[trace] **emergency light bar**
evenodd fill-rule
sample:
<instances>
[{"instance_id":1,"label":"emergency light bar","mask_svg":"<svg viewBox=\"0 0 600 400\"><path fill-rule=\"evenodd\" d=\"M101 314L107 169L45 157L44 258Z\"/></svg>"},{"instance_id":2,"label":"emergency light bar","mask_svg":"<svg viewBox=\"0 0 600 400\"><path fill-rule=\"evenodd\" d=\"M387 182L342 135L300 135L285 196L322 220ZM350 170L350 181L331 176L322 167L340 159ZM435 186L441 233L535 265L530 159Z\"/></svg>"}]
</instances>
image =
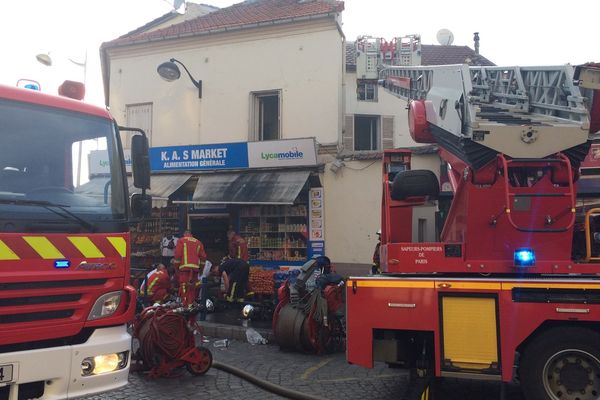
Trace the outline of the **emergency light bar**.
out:
<instances>
[{"instance_id":1,"label":"emergency light bar","mask_svg":"<svg viewBox=\"0 0 600 400\"><path fill-rule=\"evenodd\" d=\"M514 265L518 267L530 267L535 265L536 258L533 250L526 248L515 249L514 256Z\"/></svg>"}]
</instances>

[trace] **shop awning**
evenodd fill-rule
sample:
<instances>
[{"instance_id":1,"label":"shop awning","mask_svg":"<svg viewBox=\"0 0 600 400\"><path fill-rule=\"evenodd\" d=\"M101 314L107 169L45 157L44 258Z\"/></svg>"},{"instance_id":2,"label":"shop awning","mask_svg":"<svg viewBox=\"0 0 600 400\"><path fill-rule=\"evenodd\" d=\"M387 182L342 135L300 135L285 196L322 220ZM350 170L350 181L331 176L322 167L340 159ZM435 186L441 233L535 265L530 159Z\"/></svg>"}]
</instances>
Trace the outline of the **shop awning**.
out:
<instances>
[{"instance_id":1,"label":"shop awning","mask_svg":"<svg viewBox=\"0 0 600 400\"><path fill-rule=\"evenodd\" d=\"M151 175L151 189L147 193L157 200L168 200L171 195L185 184L190 179L191 175L187 174L171 174L167 175ZM92 196L103 196L105 192L105 188L108 182L109 178L105 177L94 177L88 182L78 187L75 192ZM141 190L133 186L133 178L129 175L128 178L129 194L141 193Z\"/></svg>"},{"instance_id":2,"label":"shop awning","mask_svg":"<svg viewBox=\"0 0 600 400\"><path fill-rule=\"evenodd\" d=\"M256 204L289 205L293 204L310 176L310 171L273 171L265 172L222 173L199 175L197 185L191 202L207 204Z\"/></svg>"}]
</instances>

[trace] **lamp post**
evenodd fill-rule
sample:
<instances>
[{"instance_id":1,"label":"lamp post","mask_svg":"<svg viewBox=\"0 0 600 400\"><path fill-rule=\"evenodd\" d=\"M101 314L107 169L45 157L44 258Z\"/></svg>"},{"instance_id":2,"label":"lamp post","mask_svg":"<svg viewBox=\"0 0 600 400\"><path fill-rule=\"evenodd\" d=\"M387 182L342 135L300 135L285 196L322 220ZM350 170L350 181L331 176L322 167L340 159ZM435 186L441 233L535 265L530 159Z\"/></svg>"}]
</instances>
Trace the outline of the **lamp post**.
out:
<instances>
[{"instance_id":1,"label":"lamp post","mask_svg":"<svg viewBox=\"0 0 600 400\"><path fill-rule=\"evenodd\" d=\"M87 49L86 47L84 61L82 62L78 62L70 58L67 58L70 62L74 64L83 68L83 83L85 89L87 78ZM77 176L77 182L76 184L79 188L81 180L81 173L82 151L83 151L82 146L83 141L79 141L78 148ZM50 56L50 52L46 53L43 53L36 55L36 60L42 64L46 66L52 66L52 59Z\"/></svg>"},{"instance_id":2,"label":"lamp post","mask_svg":"<svg viewBox=\"0 0 600 400\"><path fill-rule=\"evenodd\" d=\"M172 57L170 60L161 64L157 68L157 72L165 81L171 82L180 78L181 73L178 67L175 63L180 64L184 69L188 75L190 79L194 85L198 90L199 98L202 98L202 80L196 80L191 74L185 65L180 61Z\"/></svg>"}]
</instances>

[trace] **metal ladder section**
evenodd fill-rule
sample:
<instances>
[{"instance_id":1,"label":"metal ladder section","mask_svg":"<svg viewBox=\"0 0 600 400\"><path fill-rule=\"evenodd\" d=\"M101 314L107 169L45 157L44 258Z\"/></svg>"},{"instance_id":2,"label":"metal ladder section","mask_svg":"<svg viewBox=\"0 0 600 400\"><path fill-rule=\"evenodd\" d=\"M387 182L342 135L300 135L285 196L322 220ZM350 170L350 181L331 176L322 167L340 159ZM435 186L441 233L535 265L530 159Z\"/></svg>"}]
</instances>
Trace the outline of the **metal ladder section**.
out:
<instances>
[{"instance_id":1,"label":"metal ladder section","mask_svg":"<svg viewBox=\"0 0 600 400\"><path fill-rule=\"evenodd\" d=\"M589 123L589 114L587 100L582 94L579 87L574 84L574 68L570 65L556 66L506 67L473 66L468 68L470 76L462 76L463 81L455 84L463 86L464 96L471 105L490 106L507 111L537 115L546 121L549 116L585 126ZM444 75L451 71L466 70L466 65L454 65L411 67L393 66L384 65L380 71L380 82L389 93L406 100L424 100L432 88L436 74Z\"/></svg>"}]
</instances>

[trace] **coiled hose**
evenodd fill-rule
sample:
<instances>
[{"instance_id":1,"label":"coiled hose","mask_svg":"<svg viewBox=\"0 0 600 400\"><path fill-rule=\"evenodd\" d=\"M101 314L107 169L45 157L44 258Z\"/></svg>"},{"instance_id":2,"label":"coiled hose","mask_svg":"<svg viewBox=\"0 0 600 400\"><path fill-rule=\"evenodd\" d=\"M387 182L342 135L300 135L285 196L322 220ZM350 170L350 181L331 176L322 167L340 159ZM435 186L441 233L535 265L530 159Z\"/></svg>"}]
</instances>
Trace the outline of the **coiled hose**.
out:
<instances>
[{"instance_id":1,"label":"coiled hose","mask_svg":"<svg viewBox=\"0 0 600 400\"><path fill-rule=\"evenodd\" d=\"M324 398L307 394L291 389L285 388L281 386L259 378L238 368L217 361L213 361L212 367L236 376L272 393L294 400L325 400Z\"/></svg>"}]
</instances>

